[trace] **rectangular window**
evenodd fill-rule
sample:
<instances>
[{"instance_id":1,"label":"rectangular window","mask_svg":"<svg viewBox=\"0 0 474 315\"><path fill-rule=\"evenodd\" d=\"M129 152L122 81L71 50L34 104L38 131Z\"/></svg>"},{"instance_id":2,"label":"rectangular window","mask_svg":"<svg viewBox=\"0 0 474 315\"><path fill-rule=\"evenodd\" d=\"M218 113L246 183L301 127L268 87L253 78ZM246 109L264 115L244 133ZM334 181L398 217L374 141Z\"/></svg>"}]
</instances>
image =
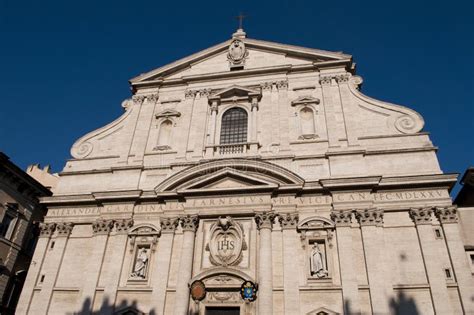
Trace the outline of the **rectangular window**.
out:
<instances>
[{"instance_id":1,"label":"rectangular window","mask_svg":"<svg viewBox=\"0 0 474 315\"><path fill-rule=\"evenodd\" d=\"M472 264L474 265L474 254L472 254L470 255L471 263Z\"/></svg>"},{"instance_id":2,"label":"rectangular window","mask_svg":"<svg viewBox=\"0 0 474 315\"><path fill-rule=\"evenodd\" d=\"M437 239L442 239L442 237L441 230L439 228L435 228L434 230L435 236Z\"/></svg>"},{"instance_id":3,"label":"rectangular window","mask_svg":"<svg viewBox=\"0 0 474 315\"><path fill-rule=\"evenodd\" d=\"M15 221L16 218L14 216L7 212L5 214L0 227L0 236L1 236L7 239L10 239L13 234L14 225Z\"/></svg>"},{"instance_id":4,"label":"rectangular window","mask_svg":"<svg viewBox=\"0 0 474 315\"><path fill-rule=\"evenodd\" d=\"M452 279L452 277L450 268L446 268L444 269L445 273L446 279Z\"/></svg>"}]
</instances>

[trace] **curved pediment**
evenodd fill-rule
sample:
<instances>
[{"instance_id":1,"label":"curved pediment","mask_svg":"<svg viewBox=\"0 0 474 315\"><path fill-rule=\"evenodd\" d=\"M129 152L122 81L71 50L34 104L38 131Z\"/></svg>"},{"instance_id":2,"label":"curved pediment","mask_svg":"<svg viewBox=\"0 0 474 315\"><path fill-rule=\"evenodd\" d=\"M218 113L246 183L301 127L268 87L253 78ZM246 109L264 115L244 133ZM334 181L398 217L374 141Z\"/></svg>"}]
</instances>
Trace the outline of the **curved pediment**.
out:
<instances>
[{"instance_id":1,"label":"curved pediment","mask_svg":"<svg viewBox=\"0 0 474 315\"><path fill-rule=\"evenodd\" d=\"M165 180L155 188L157 194L169 192L176 192L181 194L201 192L215 192L236 190L243 191L261 189L273 190L282 187L301 187L305 181L302 178L292 172L277 165L262 161L239 159L231 159L227 160L213 161L190 167L177 173Z\"/></svg>"}]
</instances>

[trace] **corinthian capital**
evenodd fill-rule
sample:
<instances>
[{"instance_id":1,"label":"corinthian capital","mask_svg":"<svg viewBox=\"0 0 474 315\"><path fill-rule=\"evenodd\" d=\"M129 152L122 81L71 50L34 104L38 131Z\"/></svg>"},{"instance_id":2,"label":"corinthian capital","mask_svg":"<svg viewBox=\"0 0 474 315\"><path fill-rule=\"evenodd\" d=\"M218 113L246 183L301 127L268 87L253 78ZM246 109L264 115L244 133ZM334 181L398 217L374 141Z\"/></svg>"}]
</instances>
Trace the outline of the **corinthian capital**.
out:
<instances>
[{"instance_id":1,"label":"corinthian capital","mask_svg":"<svg viewBox=\"0 0 474 315\"><path fill-rule=\"evenodd\" d=\"M39 225L40 237L50 237L53 233L55 229L56 225L55 223L45 223L41 222Z\"/></svg>"},{"instance_id":2,"label":"corinthian capital","mask_svg":"<svg viewBox=\"0 0 474 315\"><path fill-rule=\"evenodd\" d=\"M417 225L422 224L431 224L431 218L433 211L434 210L430 207L426 207L428 208L412 208L409 213L411 218Z\"/></svg>"},{"instance_id":3,"label":"corinthian capital","mask_svg":"<svg viewBox=\"0 0 474 315\"><path fill-rule=\"evenodd\" d=\"M352 210L339 210L341 211L336 211L332 212L330 216L332 220L336 225L341 227L344 226L351 226L352 214Z\"/></svg>"},{"instance_id":4,"label":"corinthian capital","mask_svg":"<svg viewBox=\"0 0 474 315\"><path fill-rule=\"evenodd\" d=\"M257 213L255 216L255 221L259 230L266 228L268 229L272 229L273 223L275 218L275 214L273 213L264 212L260 213Z\"/></svg>"},{"instance_id":5,"label":"corinthian capital","mask_svg":"<svg viewBox=\"0 0 474 315\"><path fill-rule=\"evenodd\" d=\"M458 223L457 206L450 206L448 207L437 207L436 210L436 214L440 222L444 224L445 223Z\"/></svg>"},{"instance_id":6,"label":"corinthian capital","mask_svg":"<svg viewBox=\"0 0 474 315\"><path fill-rule=\"evenodd\" d=\"M185 231L190 231L195 232L197 229L199 224L199 220L198 216L192 215L194 216L188 215L187 216L181 217L180 220L182 228Z\"/></svg>"},{"instance_id":7,"label":"corinthian capital","mask_svg":"<svg viewBox=\"0 0 474 315\"><path fill-rule=\"evenodd\" d=\"M323 85L331 85L332 81L332 77L331 75L327 75L325 76L321 76L319 80L320 84Z\"/></svg>"},{"instance_id":8,"label":"corinthian capital","mask_svg":"<svg viewBox=\"0 0 474 315\"><path fill-rule=\"evenodd\" d=\"M123 219L115 221L115 231L118 233L127 233L129 228L131 228L133 225L133 219Z\"/></svg>"},{"instance_id":9,"label":"corinthian capital","mask_svg":"<svg viewBox=\"0 0 474 315\"><path fill-rule=\"evenodd\" d=\"M109 234L114 224L114 221L112 220L106 220L100 219L92 223L93 233L96 234Z\"/></svg>"},{"instance_id":10,"label":"corinthian capital","mask_svg":"<svg viewBox=\"0 0 474 315\"><path fill-rule=\"evenodd\" d=\"M375 209L368 209L364 210L356 210L355 215L360 225L366 225L364 226L373 225L378 225L376 226L383 224L383 210Z\"/></svg>"},{"instance_id":11,"label":"corinthian capital","mask_svg":"<svg viewBox=\"0 0 474 315\"><path fill-rule=\"evenodd\" d=\"M161 227L161 232L164 233L174 233L178 225L179 221L179 219L177 218L162 218L160 219Z\"/></svg>"},{"instance_id":12,"label":"corinthian capital","mask_svg":"<svg viewBox=\"0 0 474 315\"><path fill-rule=\"evenodd\" d=\"M60 222L62 223L57 223L56 228L57 233L58 237L60 236L64 237L68 237L72 231L73 227L73 223L67 222Z\"/></svg>"},{"instance_id":13,"label":"corinthian capital","mask_svg":"<svg viewBox=\"0 0 474 315\"><path fill-rule=\"evenodd\" d=\"M278 219L283 230L284 229L296 229L297 225L298 225L299 217L297 213L289 213L280 215Z\"/></svg>"}]
</instances>

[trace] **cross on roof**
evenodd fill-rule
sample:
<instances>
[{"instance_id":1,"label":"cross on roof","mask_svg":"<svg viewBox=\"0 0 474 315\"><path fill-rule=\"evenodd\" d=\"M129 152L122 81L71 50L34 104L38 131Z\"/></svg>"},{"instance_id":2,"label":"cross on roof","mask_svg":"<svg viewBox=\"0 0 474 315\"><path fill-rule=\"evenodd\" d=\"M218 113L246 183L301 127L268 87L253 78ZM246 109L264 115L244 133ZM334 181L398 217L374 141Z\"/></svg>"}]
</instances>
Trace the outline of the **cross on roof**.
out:
<instances>
[{"instance_id":1,"label":"cross on roof","mask_svg":"<svg viewBox=\"0 0 474 315\"><path fill-rule=\"evenodd\" d=\"M239 21L239 29L243 29L243 19L248 16L242 14L241 12L237 17L236 15L236 19L240 20Z\"/></svg>"}]
</instances>

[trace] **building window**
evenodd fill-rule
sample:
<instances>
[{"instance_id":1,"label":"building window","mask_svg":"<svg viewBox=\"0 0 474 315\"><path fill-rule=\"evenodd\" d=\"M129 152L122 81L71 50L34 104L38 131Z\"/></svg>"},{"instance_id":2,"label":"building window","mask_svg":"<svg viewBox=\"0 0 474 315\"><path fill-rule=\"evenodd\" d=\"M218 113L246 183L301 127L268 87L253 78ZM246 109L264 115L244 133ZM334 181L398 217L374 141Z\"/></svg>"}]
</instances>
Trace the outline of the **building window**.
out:
<instances>
[{"instance_id":1,"label":"building window","mask_svg":"<svg viewBox=\"0 0 474 315\"><path fill-rule=\"evenodd\" d=\"M471 264L473 264L474 266L474 254L471 254L470 256Z\"/></svg>"},{"instance_id":2,"label":"building window","mask_svg":"<svg viewBox=\"0 0 474 315\"><path fill-rule=\"evenodd\" d=\"M452 279L452 276L450 268L445 268L444 271L445 271L445 275L446 279Z\"/></svg>"},{"instance_id":3,"label":"building window","mask_svg":"<svg viewBox=\"0 0 474 315\"><path fill-rule=\"evenodd\" d=\"M247 142L248 121L248 117L247 113L244 109L238 108L231 108L224 113L222 117L221 131L220 136L220 144L228 144L243 143Z\"/></svg>"},{"instance_id":4,"label":"building window","mask_svg":"<svg viewBox=\"0 0 474 315\"><path fill-rule=\"evenodd\" d=\"M438 239L442 239L442 237L441 230L439 228L435 228L434 230L435 234L435 238Z\"/></svg>"},{"instance_id":5,"label":"building window","mask_svg":"<svg viewBox=\"0 0 474 315\"><path fill-rule=\"evenodd\" d=\"M7 212L6 212L2 221L0 228L0 236L1 236L7 239L11 239L15 225L16 217L11 214Z\"/></svg>"}]
</instances>

